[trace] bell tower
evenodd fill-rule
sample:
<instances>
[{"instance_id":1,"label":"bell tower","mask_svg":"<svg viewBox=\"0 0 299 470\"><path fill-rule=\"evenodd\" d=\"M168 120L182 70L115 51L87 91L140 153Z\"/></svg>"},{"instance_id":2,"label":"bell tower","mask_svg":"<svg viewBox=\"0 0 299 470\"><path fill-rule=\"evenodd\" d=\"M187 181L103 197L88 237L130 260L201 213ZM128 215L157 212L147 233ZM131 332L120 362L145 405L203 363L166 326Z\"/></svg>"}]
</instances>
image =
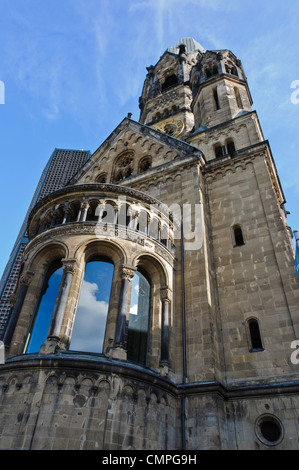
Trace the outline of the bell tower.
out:
<instances>
[{"instance_id":1,"label":"bell tower","mask_svg":"<svg viewBox=\"0 0 299 470\"><path fill-rule=\"evenodd\" d=\"M192 93L190 81L190 76L192 68L203 55L205 51L201 45L192 38L182 38L175 46L167 49L155 66L146 67L148 72L144 84L142 94L139 100L139 104L141 111L140 118L140 122L182 140L194 130L194 116L191 108L192 98Z\"/></svg>"},{"instance_id":2,"label":"bell tower","mask_svg":"<svg viewBox=\"0 0 299 470\"><path fill-rule=\"evenodd\" d=\"M243 68L240 60L229 50L223 50L219 51L208 51L204 54L200 56L198 61L191 71L191 83L193 96L192 109L194 114L195 126L195 130L202 126L208 128L219 125L245 113L252 111L252 100Z\"/></svg>"},{"instance_id":3,"label":"bell tower","mask_svg":"<svg viewBox=\"0 0 299 470\"><path fill-rule=\"evenodd\" d=\"M13 269L7 268L0 309L9 319L4 330L5 361L0 361L0 450L98 450L113 451L280 450L298 450L299 375L298 362L299 314L299 279L294 268L294 252L283 192L269 142L264 137L250 94L242 64L230 50L206 51L192 38L182 38L162 55L155 66L148 67L140 101L140 123L125 117L94 153L56 149L42 176L12 255Z\"/></svg>"}]
</instances>

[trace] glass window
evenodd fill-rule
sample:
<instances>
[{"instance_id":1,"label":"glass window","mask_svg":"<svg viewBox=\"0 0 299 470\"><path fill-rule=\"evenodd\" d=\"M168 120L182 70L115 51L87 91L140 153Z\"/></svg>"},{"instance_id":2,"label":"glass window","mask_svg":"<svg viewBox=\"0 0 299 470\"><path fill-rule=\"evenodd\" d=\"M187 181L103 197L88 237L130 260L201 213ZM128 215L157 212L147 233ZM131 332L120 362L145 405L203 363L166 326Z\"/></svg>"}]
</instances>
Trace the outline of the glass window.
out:
<instances>
[{"instance_id":1,"label":"glass window","mask_svg":"<svg viewBox=\"0 0 299 470\"><path fill-rule=\"evenodd\" d=\"M241 109L243 109L243 104L242 102L240 93L238 88L235 87L234 90L237 103L237 106Z\"/></svg>"},{"instance_id":2,"label":"glass window","mask_svg":"<svg viewBox=\"0 0 299 470\"><path fill-rule=\"evenodd\" d=\"M151 286L149 281L145 275L139 271L137 271L133 279L132 285L131 302L128 329L127 356L128 360L144 365L148 364L147 363L148 339L150 306L151 290Z\"/></svg>"},{"instance_id":3,"label":"glass window","mask_svg":"<svg viewBox=\"0 0 299 470\"><path fill-rule=\"evenodd\" d=\"M45 280L42 289L37 311L33 327L29 336L29 342L25 353L35 353L39 352L41 345L45 343L49 329L53 314L59 289L62 277L63 271L62 267L58 267L56 266L49 269Z\"/></svg>"},{"instance_id":4,"label":"glass window","mask_svg":"<svg viewBox=\"0 0 299 470\"><path fill-rule=\"evenodd\" d=\"M103 349L106 325L114 269L114 265L109 261L97 259L93 259L86 264L86 267L74 324L70 346L70 350L89 352L102 353Z\"/></svg>"},{"instance_id":5,"label":"glass window","mask_svg":"<svg viewBox=\"0 0 299 470\"><path fill-rule=\"evenodd\" d=\"M217 110L221 109L220 108L219 98L218 93L217 86L215 89L214 87L213 93L216 109Z\"/></svg>"},{"instance_id":6,"label":"glass window","mask_svg":"<svg viewBox=\"0 0 299 470\"><path fill-rule=\"evenodd\" d=\"M173 86L178 84L178 79L176 75L175 74L171 74L173 75L168 76L164 82L162 86L162 91L163 91Z\"/></svg>"},{"instance_id":7,"label":"glass window","mask_svg":"<svg viewBox=\"0 0 299 470\"><path fill-rule=\"evenodd\" d=\"M235 246L240 246L244 245L244 241L243 234L242 230L240 226L235 226L234 228Z\"/></svg>"},{"instance_id":8,"label":"glass window","mask_svg":"<svg viewBox=\"0 0 299 470\"><path fill-rule=\"evenodd\" d=\"M250 337L251 341L251 350L249 351L256 351L263 350L262 342L260 332L258 321L254 319L251 319L248 324L249 324Z\"/></svg>"}]
</instances>

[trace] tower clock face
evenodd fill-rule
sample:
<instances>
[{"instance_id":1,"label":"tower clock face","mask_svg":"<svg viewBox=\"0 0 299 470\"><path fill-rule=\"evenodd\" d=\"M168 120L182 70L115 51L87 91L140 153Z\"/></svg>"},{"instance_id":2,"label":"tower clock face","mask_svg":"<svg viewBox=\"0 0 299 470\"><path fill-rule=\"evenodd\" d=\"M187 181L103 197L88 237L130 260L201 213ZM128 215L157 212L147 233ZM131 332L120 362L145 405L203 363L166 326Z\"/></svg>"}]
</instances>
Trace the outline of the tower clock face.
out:
<instances>
[{"instance_id":1,"label":"tower clock face","mask_svg":"<svg viewBox=\"0 0 299 470\"><path fill-rule=\"evenodd\" d=\"M164 121L153 127L157 130L176 138L183 132L184 128L184 124L182 120L178 119L169 119Z\"/></svg>"}]
</instances>

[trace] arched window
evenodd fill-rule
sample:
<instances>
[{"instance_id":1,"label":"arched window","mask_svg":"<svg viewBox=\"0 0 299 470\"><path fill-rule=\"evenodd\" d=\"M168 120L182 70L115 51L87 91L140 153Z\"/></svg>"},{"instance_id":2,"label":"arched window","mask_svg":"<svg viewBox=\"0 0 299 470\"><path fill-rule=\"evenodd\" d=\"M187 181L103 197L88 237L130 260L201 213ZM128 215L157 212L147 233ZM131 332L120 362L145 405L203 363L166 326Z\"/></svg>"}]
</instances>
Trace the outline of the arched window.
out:
<instances>
[{"instance_id":1,"label":"arched window","mask_svg":"<svg viewBox=\"0 0 299 470\"><path fill-rule=\"evenodd\" d=\"M248 320L248 325L250 340L250 352L260 351L264 349L262 343L262 342L259 325L258 321L256 319L252 318L253 319Z\"/></svg>"},{"instance_id":2,"label":"arched window","mask_svg":"<svg viewBox=\"0 0 299 470\"><path fill-rule=\"evenodd\" d=\"M70 222L76 222L78 218L78 215L80 211L81 202L79 201L72 201L72 203L70 205L70 210L71 208L70 215Z\"/></svg>"},{"instance_id":3,"label":"arched window","mask_svg":"<svg viewBox=\"0 0 299 470\"><path fill-rule=\"evenodd\" d=\"M227 153L230 154L234 153L235 151L235 146L233 141L231 139L229 142L228 140L226 147L227 145Z\"/></svg>"},{"instance_id":4,"label":"arched window","mask_svg":"<svg viewBox=\"0 0 299 470\"><path fill-rule=\"evenodd\" d=\"M235 97L236 97L237 105L240 109L243 109L243 105L240 94L239 89L236 87L234 87Z\"/></svg>"},{"instance_id":5,"label":"arched window","mask_svg":"<svg viewBox=\"0 0 299 470\"><path fill-rule=\"evenodd\" d=\"M176 75L175 74L171 74L173 75L168 76L165 80L162 86L162 91L163 91L177 84L178 84L178 79Z\"/></svg>"},{"instance_id":6,"label":"arched window","mask_svg":"<svg viewBox=\"0 0 299 470\"><path fill-rule=\"evenodd\" d=\"M102 184L106 183L106 173L101 173L103 174L99 174L96 178L96 183L100 183Z\"/></svg>"},{"instance_id":7,"label":"arched window","mask_svg":"<svg viewBox=\"0 0 299 470\"><path fill-rule=\"evenodd\" d=\"M235 246L240 246L244 245L244 241L243 234L241 227L238 225L233 227L235 243Z\"/></svg>"},{"instance_id":8,"label":"arched window","mask_svg":"<svg viewBox=\"0 0 299 470\"><path fill-rule=\"evenodd\" d=\"M108 313L114 266L110 260L96 257L87 262L78 305L69 349L78 351L99 353L103 352L106 324Z\"/></svg>"},{"instance_id":9,"label":"arched window","mask_svg":"<svg viewBox=\"0 0 299 470\"><path fill-rule=\"evenodd\" d=\"M218 73L218 68L217 64L214 64L212 69L212 73L213 75L217 75Z\"/></svg>"},{"instance_id":10,"label":"arched window","mask_svg":"<svg viewBox=\"0 0 299 470\"><path fill-rule=\"evenodd\" d=\"M98 221L98 217L97 212L96 210L98 205L98 201L96 200L92 200L90 201L89 202L89 207L86 220L92 222L96 222Z\"/></svg>"},{"instance_id":11,"label":"arched window","mask_svg":"<svg viewBox=\"0 0 299 470\"><path fill-rule=\"evenodd\" d=\"M223 156L223 147L221 145L217 145L215 148L215 157L218 158Z\"/></svg>"},{"instance_id":12,"label":"arched window","mask_svg":"<svg viewBox=\"0 0 299 470\"><path fill-rule=\"evenodd\" d=\"M60 286L63 273L61 261L57 261L51 265L51 266L48 270L42 286L39 300L37 306L36 313L34 317L34 321L27 340L27 344L26 353L35 353L39 352L40 348L46 341L55 306Z\"/></svg>"},{"instance_id":13,"label":"arched window","mask_svg":"<svg viewBox=\"0 0 299 470\"><path fill-rule=\"evenodd\" d=\"M219 100L217 86L215 89L214 87L213 93L214 99L216 110L219 110L220 109L220 105Z\"/></svg>"},{"instance_id":14,"label":"arched window","mask_svg":"<svg viewBox=\"0 0 299 470\"><path fill-rule=\"evenodd\" d=\"M132 175L133 171L134 155L132 151L127 151L120 155L116 162L114 171L114 175L112 179L112 182L117 182L128 177Z\"/></svg>"},{"instance_id":15,"label":"arched window","mask_svg":"<svg viewBox=\"0 0 299 470\"><path fill-rule=\"evenodd\" d=\"M135 230L140 232L144 234L147 234L148 230L148 214L145 210L141 210L137 217Z\"/></svg>"},{"instance_id":16,"label":"arched window","mask_svg":"<svg viewBox=\"0 0 299 470\"><path fill-rule=\"evenodd\" d=\"M137 270L133 279L132 286L130 311L128 327L127 346L127 356L128 360L147 366L149 330L149 324L151 300L151 283L145 271Z\"/></svg>"},{"instance_id":17,"label":"arched window","mask_svg":"<svg viewBox=\"0 0 299 470\"><path fill-rule=\"evenodd\" d=\"M150 156L149 156L142 159L139 164L139 172L143 172L149 169L150 168L152 163L151 158Z\"/></svg>"},{"instance_id":18,"label":"arched window","mask_svg":"<svg viewBox=\"0 0 299 470\"><path fill-rule=\"evenodd\" d=\"M211 71L209 67L205 67L204 71L205 73L206 78L210 78L212 76Z\"/></svg>"}]
</instances>

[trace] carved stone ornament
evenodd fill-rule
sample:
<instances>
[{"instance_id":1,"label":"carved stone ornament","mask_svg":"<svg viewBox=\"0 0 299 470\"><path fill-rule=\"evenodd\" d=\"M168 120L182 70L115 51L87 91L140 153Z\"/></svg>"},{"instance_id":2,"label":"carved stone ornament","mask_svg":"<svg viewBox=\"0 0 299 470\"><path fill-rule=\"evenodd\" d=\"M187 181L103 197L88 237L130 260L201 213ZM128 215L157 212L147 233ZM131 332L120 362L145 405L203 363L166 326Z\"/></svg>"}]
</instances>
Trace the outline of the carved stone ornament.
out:
<instances>
[{"instance_id":1,"label":"carved stone ornament","mask_svg":"<svg viewBox=\"0 0 299 470\"><path fill-rule=\"evenodd\" d=\"M17 296L16 293L14 293L10 295L10 303L11 307L15 307L14 306L17 300Z\"/></svg>"},{"instance_id":2,"label":"carved stone ornament","mask_svg":"<svg viewBox=\"0 0 299 470\"><path fill-rule=\"evenodd\" d=\"M166 286L165 286L161 288L160 291L161 296L161 300L164 301L170 302L170 297L171 297L170 293L171 293L170 289Z\"/></svg>"},{"instance_id":3,"label":"carved stone ornament","mask_svg":"<svg viewBox=\"0 0 299 470\"><path fill-rule=\"evenodd\" d=\"M20 280L20 284L23 285L29 286L34 275L34 273L29 271L27 272L22 274Z\"/></svg>"},{"instance_id":4,"label":"carved stone ornament","mask_svg":"<svg viewBox=\"0 0 299 470\"><path fill-rule=\"evenodd\" d=\"M123 265L120 270L121 277L124 281L125 280L131 281L133 278L135 274L136 270L133 266Z\"/></svg>"},{"instance_id":5,"label":"carved stone ornament","mask_svg":"<svg viewBox=\"0 0 299 470\"><path fill-rule=\"evenodd\" d=\"M65 274L67 273L74 274L76 269L77 261L76 259L64 259L62 260L63 266L63 270Z\"/></svg>"},{"instance_id":6,"label":"carved stone ornament","mask_svg":"<svg viewBox=\"0 0 299 470\"><path fill-rule=\"evenodd\" d=\"M81 210L88 210L90 206L88 201L83 201L81 205Z\"/></svg>"}]
</instances>

